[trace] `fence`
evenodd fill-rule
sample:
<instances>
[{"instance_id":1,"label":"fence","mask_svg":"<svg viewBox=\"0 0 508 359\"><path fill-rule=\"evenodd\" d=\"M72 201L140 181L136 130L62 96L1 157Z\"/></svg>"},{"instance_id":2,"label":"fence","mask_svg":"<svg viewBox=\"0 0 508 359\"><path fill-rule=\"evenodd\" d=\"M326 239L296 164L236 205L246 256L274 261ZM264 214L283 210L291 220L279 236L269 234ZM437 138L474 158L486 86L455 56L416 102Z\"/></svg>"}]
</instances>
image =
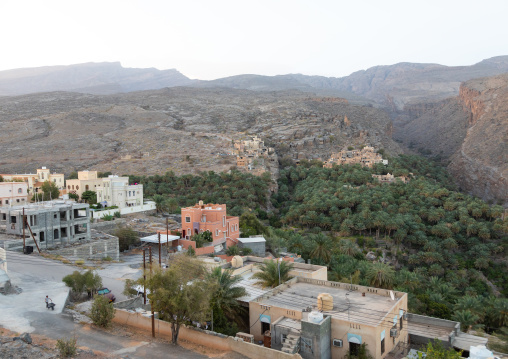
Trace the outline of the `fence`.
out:
<instances>
[{"instance_id":1,"label":"fence","mask_svg":"<svg viewBox=\"0 0 508 359\"><path fill-rule=\"evenodd\" d=\"M154 210L156 209L155 204L154 202L147 202L146 204L138 206L126 207L119 209L119 208L107 210L99 211L91 211L91 214L93 218L101 218L107 215L109 215L113 216L115 212L120 212L120 214L124 215L133 213L149 211Z\"/></svg>"}]
</instances>

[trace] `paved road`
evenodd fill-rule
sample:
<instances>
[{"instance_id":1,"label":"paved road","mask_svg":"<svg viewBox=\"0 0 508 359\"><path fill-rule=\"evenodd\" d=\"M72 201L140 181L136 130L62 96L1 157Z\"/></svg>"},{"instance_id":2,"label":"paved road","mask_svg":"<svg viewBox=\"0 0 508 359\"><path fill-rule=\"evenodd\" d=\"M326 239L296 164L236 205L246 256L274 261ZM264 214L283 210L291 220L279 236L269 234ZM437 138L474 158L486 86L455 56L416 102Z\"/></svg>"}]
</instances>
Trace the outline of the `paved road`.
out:
<instances>
[{"instance_id":1,"label":"paved road","mask_svg":"<svg viewBox=\"0 0 508 359\"><path fill-rule=\"evenodd\" d=\"M116 335L73 322L71 315L62 312L69 290L61 281L64 276L71 273L78 268L36 256L25 255L13 252L7 252L8 273L11 279L12 284L22 289L22 294L0 295L0 326L18 332L29 332L45 336L55 340L73 335L77 336L79 346L107 353L110 358L179 358L202 359L207 357L172 344L144 341L136 341L124 336ZM127 256L125 263L113 263L99 271L103 279L104 285L108 287L116 294L118 299L122 299L123 283L126 278L134 279L141 275L141 271L137 269L132 269L129 264L139 263L140 259L135 256ZM56 309L52 311L45 309L44 298L47 293L52 298L56 305Z\"/></svg>"}]
</instances>

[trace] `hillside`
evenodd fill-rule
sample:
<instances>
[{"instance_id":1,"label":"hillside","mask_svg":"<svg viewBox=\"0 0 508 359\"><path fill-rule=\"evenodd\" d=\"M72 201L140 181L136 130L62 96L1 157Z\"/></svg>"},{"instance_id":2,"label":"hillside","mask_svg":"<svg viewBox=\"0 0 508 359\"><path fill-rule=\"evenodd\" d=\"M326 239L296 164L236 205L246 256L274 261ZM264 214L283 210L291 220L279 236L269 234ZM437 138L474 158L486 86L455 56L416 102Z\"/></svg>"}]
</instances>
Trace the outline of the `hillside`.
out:
<instances>
[{"instance_id":1,"label":"hillside","mask_svg":"<svg viewBox=\"0 0 508 359\"><path fill-rule=\"evenodd\" d=\"M174 69L160 71L154 68L143 69L122 67L118 61L110 63L89 63L64 66L54 66L18 69L5 71L0 71L0 96L10 96L41 92L62 91L71 91L95 94L109 94L162 88L191 84L191 80Z\"/></svg>"},{"instance_id":2,"label":"hillside","mask_svg":"<svg viewBox=\"0 0 508 359\"><path fill-rule=\"evenodd\" d=\"M449 163L448 168L462 190L486 200L508 205L508 123L507 119L508 107L508 74L493 77L471 80L461 85L459 96L435 103L414 104L405 107L406 121L400 118L396 120L394 137L403 142L409 147L431 156L437 156Z\"/></svg>"},{"instance_id":3,"label":"hillside","mask_svg":"<svg viewBox=\"0 0 508 359\"><path fill-rule=\"evenodd\" d=\"M0 165L3 172L16 172L33 171L38 166L45 165L52 169L69 173L74 170L91 169L133 174L158 174L171 170L178 174L212 170L219 171L227 170L236 163L236 157L227 155L232 139L247 133L257 134L282 155L294 158L327 158L331 153L344 146L367 143L393 154L402 152L397 144L391 140L391 121L385 112L375 108L352 105L340 98L315 98L299 91L285 92L259 92L229 89L197 89L176 87L167 89L103 96L64 92L57 92L0 98L0 125L5 135L0 138Z\"/></svg>"}]
</instances>

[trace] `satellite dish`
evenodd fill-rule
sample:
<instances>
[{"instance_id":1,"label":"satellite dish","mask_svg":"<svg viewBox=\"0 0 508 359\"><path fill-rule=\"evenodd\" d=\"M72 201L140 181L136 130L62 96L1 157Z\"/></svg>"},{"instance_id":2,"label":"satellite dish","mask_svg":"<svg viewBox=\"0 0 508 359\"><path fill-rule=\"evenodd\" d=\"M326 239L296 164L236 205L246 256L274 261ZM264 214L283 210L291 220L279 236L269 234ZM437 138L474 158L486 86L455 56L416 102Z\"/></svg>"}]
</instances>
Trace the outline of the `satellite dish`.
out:
<instances>
[{"instance_id":1,"label":"satellite dish","mask_svg":"<svg viewBox=\"0 0 508 359\"><path fill-rule=\"evenodd\" d=\"M393 302L394 299L395 301L395 296L393 292L393 291L390 290L390 296Z\"/></svg>"}]
</instances>

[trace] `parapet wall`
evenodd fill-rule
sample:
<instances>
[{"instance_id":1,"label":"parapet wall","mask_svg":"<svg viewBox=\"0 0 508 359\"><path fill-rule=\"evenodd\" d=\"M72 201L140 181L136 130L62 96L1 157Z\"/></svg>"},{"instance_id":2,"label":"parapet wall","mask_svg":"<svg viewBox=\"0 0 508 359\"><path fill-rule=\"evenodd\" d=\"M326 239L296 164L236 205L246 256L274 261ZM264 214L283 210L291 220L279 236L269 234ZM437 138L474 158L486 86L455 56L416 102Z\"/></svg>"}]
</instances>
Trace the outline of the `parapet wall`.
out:
<instances>
[{"instance_id":1,"label":"parapet wall","mask_svg":"<svg viewBox=\"0 0 508 359\"><path fill-rule=\"evenodd\" d=\"M301 359L300 354L289 354L259 345L245 342L239 338L229 337L221 334L182 325L179 332L179 338L194 343L207 347L224 351L233 351L252 359ZM121 309L117 309L113 321L123 325L128 325L151 332L151 318L132 312ZM155 330L156 336L165 338L171 341L171 323L155 319Z\"/></svg>"}]
</instances>

